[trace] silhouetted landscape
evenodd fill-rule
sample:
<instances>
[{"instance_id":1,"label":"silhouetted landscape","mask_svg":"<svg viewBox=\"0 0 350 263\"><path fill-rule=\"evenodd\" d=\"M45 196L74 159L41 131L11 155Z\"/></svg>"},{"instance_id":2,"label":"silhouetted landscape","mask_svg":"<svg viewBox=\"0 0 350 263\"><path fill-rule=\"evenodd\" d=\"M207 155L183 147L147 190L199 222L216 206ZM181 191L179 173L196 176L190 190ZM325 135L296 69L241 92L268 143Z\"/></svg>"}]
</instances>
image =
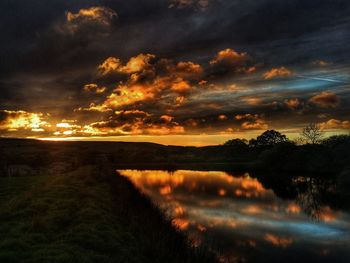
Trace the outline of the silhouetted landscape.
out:
<instances>
[{"instance_id":1,"label":"silhouetted landscape","mask_svg":"<svg viewBox=\"0 0 350 263\"><path fill-rule=\"evenodd\" d=\"M54 142L19 139L1 139L1 229L0 256L1 262L49 262L127 262L215 262L217 253L211 252L210 245L193 246L192 242L181 229L172 223L172 217L163 213L160 208L144 194L139 192L128 179L116 172L117 169L158 170L173 171L182 170L211 171L223 171L234 176L248 171L251 178L257 178L265 189L271 189L276 196L284 200L295 200L311 220L321 220L323 207L349 212L350 196L348 190L350 186L349 162L350 136L342 135L329 137L316 142L297 145L278 132L269 130L249 142L238 139L227 141L224 145L205 147L184 147L166 146L149 143L93 142Z\"/></svg>"}]
</instances>

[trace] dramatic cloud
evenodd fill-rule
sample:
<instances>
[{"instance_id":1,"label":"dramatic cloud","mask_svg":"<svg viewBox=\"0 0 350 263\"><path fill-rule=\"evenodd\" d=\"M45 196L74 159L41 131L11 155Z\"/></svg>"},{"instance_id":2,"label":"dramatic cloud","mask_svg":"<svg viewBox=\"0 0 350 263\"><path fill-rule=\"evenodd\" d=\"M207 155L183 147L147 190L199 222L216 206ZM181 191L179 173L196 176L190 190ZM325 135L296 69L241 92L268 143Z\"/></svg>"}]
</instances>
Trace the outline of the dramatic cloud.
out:
<instances>
[{"instance_id":1,"label":"dramatic cloud","mask_svg":"<svg viewBox=\"0 0 350 263\"><path fill-rule=\"evenodd\" d=\"M92 92L98 94L104 93L106 89L106 87L100 87L96 84L92 83L93 84L88 84L84 85L84 86L83 90L88 92Z\"/></svg>"},{"instance_id":2,"label":"dramatic cloud","mask_svg":"<svg viewBox=\"0 0 350 263\"><path fill-rule=\"evenodd\" d=\"M235 118L238 122L239 120L241 124L241 128L244 130L265 130L269 127L265 120L262 118L257 114L245 114L243 115L236 115Z\"/></svg>"},{"instance_id":3,"label":"dramatic cloud","mask_svg":"<svg viewBox=\"0 0 350 263\"><path fill-rule=\"evenodd\" d=\"M218 52L216 56L210 61L210 65L214 68L214 72L225 73L250 73L255 72L256 68L253 64L252 66L251 63L250 58L247 53L243 52L244 53L240 53L232 49L226 49Z\"/></svg>"},{"instance_id":4,"label":"dramatic cloud","mask_svg":"<svg viewBox=\"0 0 350 263\"><path fill-rule=\"evenodd\" d=\"M109 8L105 7L92 7L85 9L80 9L77 13L67 12L66 16L67 24L67 28L73 33L79 30L83 27L95 26L104 27L109 27L114 19L117 17L117 13L113 10Z\"/></svg>"},{"instance_id":5,"label":"dramatic cloud","mask_svg":"<svg viewBox=\"0 0 350 263\"><path fill-rule=\"evenodd\" d=\"M98 66L98 69L102 75L106 75L110 73L117 72L119 72L120 67L122 66L121 63L120 59L114 57L110 57L106 59L102 64Z\"/></svg>"},{"instance_id":6,"label":"dramatic cloud","mask_svg":"<svg viewBox=\"0 0 350 263\"><path fill-rule=\"evenodd\" d=\"M158 118L150 114L143 111L137 110L129 110L127 111L117 111L113 114L109 116L107 120L102 121L93 123L86 125L82 131L83 134L88 135L137 135L142 134L157 135L180 134L185 132L185 128L174 121L173 117L166 115L161 116Z\"/></svg>"},{"instance_id":7,"label":"dramatic cloud","mask_svg":"<svg viewBox=\"0 0 350 263\"><path fill-rule=\"evenodd\" d=\"M81 110L91 110L104 112L113 109L119 109L122 107L133 105L139 103L151 103L155 101L159 104L161 98L166 98L172 101L168 103L172 106L180 105L185 101L185 97L189 92L195 88L203 73L202 67L198 64L189 61L185 62L181 61L177 63L167 59L160 59L152 54L140 54L132 58L124 65L119 58L111 57L107 58L103 63L98 66L98 70L102 78L108 75L119 75L124 76L124 81L119 82L114 89L111 94L108 95L103 103L98 105L94 103L88 108L81 108ZM96 86L87 86L91 89L96 89Z\"/></svg>"},{"instance_id":8,"label":"dramatic cloud","mask_svg":"<svg viewBox=\"0 0 350 263\"><path fill-rule=\"evenodd\" d=\"M343 121L335 119L331 119L325 122L320 123L320 127L323 129L345 129L349 130L350 128L350 121Z\"/></svg>"},{"instance_id":9,"label":"dramatic cloud","mask_svg":"<svg viewBox=\"0 0 350 263\"><path fill-rule=\"evenodd\" d=\"M0 130L12 131L25 130L29 130L35 132L41 132L45 130L49 125L44 119L44 115L41 113L34 113L23 111L16 111L0 110Z\"/></svg>"},{"instance_id":10,"label":"dramatic cloud","mask_svg":"<svg viewBox=\"0 0 350 263\"><path fill-rule=\"evenodd\" d=\"M263 75L264 79L271 79L281 77L288 77L292 76L293 72L285 67L281 67L279 68L274 68L268 71Z\"/></svg>"},{"instance_id":11,"label":"dramatic cloud","mask_svg":"<svg viewBox=\"0 0 350 263\"><path fill-rule=\"evenodd\" d=\"M310 102L311 103L322 108L333 108L337 107L340 101L339 97L335 94L331 92L325 91L326 92L321 92L321 93L314 96L309 100Z\"/></svg>"},{"instance_id":12,"label":"dramatic cloud","mask_svg":"<svg viewBox=\"0 0 350 263\"><path fill-rule=\"evenodd\" d=\"M345 0L330 1L224 0L188 0L70 1L27 1L13 0L9 6L5 1L0 1L2 38L7 41L0 42L0 82L1 136L23 137L72 136L96 136L142 134L202 134L215 135L244 133L248 137L266 128L293 131L310 122L324 122L323 126L335 132L345 132L350 110L350 94L348 90L350 65L345 58L350 54L349 12L350 4ZM22 14L14 19L13 14Z\"/></svg>"}]
</instances>

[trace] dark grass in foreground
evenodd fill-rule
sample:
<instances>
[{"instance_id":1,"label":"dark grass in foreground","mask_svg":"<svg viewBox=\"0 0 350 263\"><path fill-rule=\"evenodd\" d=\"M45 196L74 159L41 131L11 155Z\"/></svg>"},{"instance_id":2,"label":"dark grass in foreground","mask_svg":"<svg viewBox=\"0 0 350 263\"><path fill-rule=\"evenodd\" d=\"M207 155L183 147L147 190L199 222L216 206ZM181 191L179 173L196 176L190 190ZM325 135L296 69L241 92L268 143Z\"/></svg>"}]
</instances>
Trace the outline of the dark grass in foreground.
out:
<instances>
[{"instance_id":1,"label":"dark grass in foreground","mask_svg":"<svg viewBox=\"0 0 350 263\"><path fill-rule=\"evenodd\" d=\"M0 193L0 263L33 262L102 262L215 262L212 255L202 250L192 248L184 236L173 227L169 220L165 219L160 211L146 198L139 193L128 180L111 172L91 167L81 167L75 171L57 176L40 176L1 178Z\"/></svg>"}]
</instances>

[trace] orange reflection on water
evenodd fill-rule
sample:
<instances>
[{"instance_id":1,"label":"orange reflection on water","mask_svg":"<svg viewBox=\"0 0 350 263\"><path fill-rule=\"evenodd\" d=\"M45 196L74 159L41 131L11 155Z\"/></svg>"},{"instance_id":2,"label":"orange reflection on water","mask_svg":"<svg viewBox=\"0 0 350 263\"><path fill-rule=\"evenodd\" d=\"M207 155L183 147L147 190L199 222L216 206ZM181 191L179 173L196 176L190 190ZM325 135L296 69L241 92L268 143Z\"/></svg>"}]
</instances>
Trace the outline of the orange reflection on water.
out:
<instances>
[{"instance_id":1,"label":"orange reflection on water","mask_svg":"<svg viewBox=\"0 0 350 263\"><path fill-rule=\"evenodd\" d=\"M171 193L172 191L172 189L170 185L166 185L166 186L160 188L159 191L161 195L167 195Z\"/></svg>"},{"instance_id":2,"label":"orange reflection on water","mask_svg":"<svg viewBox=\"0 0 350 263\"><path fill-rule=\"evenodd\" d=\"M225 172L207 171L187 171L181 170L171 173L171 172L155 170L156 171L145 171L123 170L122 175L127 177L138 187L143 190L145 190L150 187L158 187L161 195L168 195L177 189L185 189L188 191L199 193L215 193L219 196L226 196L252 198L261 196L267 194L271 191L265 189L257 179L251 178L246 174L241 177L233 177Z\"/></svg>"},{"instance_id":3,"label":"orange reflection on water","mask_svg":"<svg viewBox=\"0 0 350 263\"><path fill-rule=\"evenodd\" d=\"M281 237L271 234L266 234L265 236L265 240L270 243L274 245L275 246L285 248L289 246L293 243L293 239L291 238L285 238Z\"/></svg>"},{"instance_id":4,"label":"orange reflection on water","mask_svg":"<svg viewBox=\"0 0 350 263\"><path fill-rule=\"evenodd\" d=\"M336 220L337 218L337 216L335 212L330 209L330 207L326 206L328 207L324 207L320 209L319 217L320 219L321 220L325 222L331 222Z\"/></svg>"},{"instance_id":5,"label":"orange reflection on water","mask_svg":"<svg viewBox=\"0 0 350 263\"><path fill-rule=\"evenodd\" d=\"M172 223L181 230L186 230L189 226L190 223L188 219L180 218L176 218L172 220Z\"/></svg>"},{"instance_id":6,"label":"orange reflection on water","mask_svg":"<svg viewBox=\"0 0 350 263\"><path fill-rule=\"evenodd\" d=\"M195 171L181 170L177 171L127 170L119 170L120 174L128 178L141 191L145 193L164 211L172 218L172 223L179 229L185 231L194 246L198 246L204 242L205 246L213 240L224 250L225 255L217 254L223 262L234 262L238 260L245 260L245 256L250 255L265 247L269 247L285 251L292 251L299 242L306 239L315 243L315 248L321 245L320 240L329 245L329 238L340 237L344 226L350 225L347 221L341 218L343 214L334 211L327 207L320 208L318 215L322 223L318 225L311 221L305 213L303 204L298 204L291 200L284 200L280 198L271 190L266 189L257 179L245 174L237 176L231 175L225 172L211 171ZM336 228L338 223L343 228Z\"/></svg>"},{"instance_id":7,"label":"orange reflection on water","mask_svg":"<svg viewBox=\"0 0 350 263\"><path fill-rule=\"evenodd\" d=\"M290 203L287 208L286 211L287 212L291 214L298 214L302 211L301 210L300 206L294 203Z\"/></svg>"}]
</instances>

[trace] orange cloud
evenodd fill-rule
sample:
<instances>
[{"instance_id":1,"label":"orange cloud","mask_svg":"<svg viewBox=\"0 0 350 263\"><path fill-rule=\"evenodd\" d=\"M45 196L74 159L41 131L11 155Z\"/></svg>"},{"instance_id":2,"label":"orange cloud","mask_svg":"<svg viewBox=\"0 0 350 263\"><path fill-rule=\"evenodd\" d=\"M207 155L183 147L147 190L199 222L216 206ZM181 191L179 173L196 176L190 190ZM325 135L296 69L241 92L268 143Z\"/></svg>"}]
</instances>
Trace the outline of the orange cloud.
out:
<instances>
[{"instance_id":1,"label":"orange cloud","mask_svg":"<svg viewBox=\"0 0 350 263\"><path fill-rule=\"evenodd\" d=\"M138 135L143 134L154 135L158 135L181 134L185 132L185 128L177 123L173 121L173 117L168 115L163 115L159 117L154 116L146 112L139 110L122 110L120 111L116 111L105 120L85 125L81 131L82 134L89 135ZM161 123L159 122L159 118L163 122Z\"/></svg>"},{"instance_id":2,"label":"orange cloud","mask_svg":"<svg viewBox=\"0 0 350 263\"><path fill-rule=\"evenodd\" d=\"M259 119L252 122L245 122L241 124L242 129L247 130L264 130L268 129L269 126L268 125L264 120L260 119Z\"/></svg>"},{"instance_id":3,"label":"orange cloud","mask_svg":"<svg viewBox=\"0 0 350 263\"><path fill-rule=\"evenodd\" d=\"M150 67L150 60L156 57L152 54L138 54L140 55L130 58L130 59L126 65L120 68L120 72L124 72L129 74L139 72L147 68L148 67Z\"/></svg>"},{"instance_id":4,"label":"orange cloud","mask_svg":"<svg viewBox=\"0 0 350 263\"><path fill-rule=\"evenodd\" d=\"M167 115L163 115L159 118L166 123L168 123L173 122L171 121L175 118L174 117Z\"/></svg>"},{"instance_id":5,"label":"orange cloud","mask_svg":"<svg viewBox=\"0 0 350 263\"><path fill-rule=\"evenodd\" d=\"M338 105L340 101L338 96L332 92L324 91L325 92L321 92L321 93L314 96L308 100L313 104L314 104L322 108L334 108Z\"/></svg>"},{"instance_id":6,"label":"orange cloud","mask_svg":"<svg viewBox=\"0 0 350 263\"><path fill-rule=\"evenodd\" d=\"M264 130L268 129L268 125L265 120L264 120L257 114L244 114L242 115L237 115L236 114L235 119L239 121L243 121L241 124L241 128L244 130Z\"/></svg>"},{"instance_id":7,"label":"orange cloud","mask_svg":"<svg viewBox=\"0 0 350 263\"><path fill-rule=\"evenodd\" d=\"M67 12L66 15L66 20L68 28L72 33L76 32L80 27L86 25L91 24L95 24L101 26L106 27L110 26L113 20L117 17L117 13L113 10L109 8L100 6L96 7L93 7L79 10L78 13Z\"/></svg>"},{"instance_id":8,"label":"orange cloud","mask_svg":"<svg viewBox=\"0 0 350 263\"><path fill-rule=\"evenodd\" d=\"M23 111L18 111L0 110L0 130L15 131L22 129L25 130L29 130L35 132L43 132L46 128L50 127L50 124L44 120L44 113L34 113Z\"/></svg>"},{"instance_id":9,"label":"orange cloud","mask_svg":"<svg viewBox=\"0 0 350 263\"><path fill-rule=\"evenodd\" d=\"M180 93L186 92L190 90L191 89L191 85L186 81L182 80L177 81L179 82L174 82L171 87L172 90Z\"/></svg>"},{"instance_id":10,"label":"orange cloud","mask_svg":"<svg viewBox=\"0 0 350 263\"><path fill-rule=\"evenodd\" d=\"M286 99L284 100L284 104L290 109L294 110L298 109L301 105L302 104L298 98L295 98L291 99Z\"/></svg>"},{"instance_id":11,"label":"orange cloud","mask_svg":"<svg viewBox=\"0 0 350 263\"><path fill-rule=\"evenodd\" d=\"M335 119L331 119L325 122L320 123L321 130L322 129L350 129L350 121L343 121Z\"/></svg>"},{"instance_id":12,"label":"orange cloud","mask_svg":"<svg viewBox=\"0 0 350 263\"><path fill-rule=\"evenodd\" d=\"M264 79L271 79L279 77L288 77L293 75L292 71L288 69L287 68L282 66L283 67L278 68L274 68L269 71L268 71L263 75Z\"/></svg>"},{"instance_id":13,"label":"orange cloud","mask_svg":"<svg viewBox=\"0 0 350 263\"><path fill-rule=\"evenodd\" d=\"M127 79L119 83L115 89L106 97L105 101L98 105L92 104L87 108L79 108L78 111L96 111L105 112L112 109L120 109L118 108L141 102L151 102L157 99L166 97L170 99L175 100L176 104L168 103L174 107L180 106L184 101L189 92L196 89L195 85L202 76L203 70L201 66L190 61L174 63L171 59L158 59L154 54L140 54L132 58L124 65L119 58L112 57L108 58L98 66L98 71L102 77L109 74L123 74ZM96 86L88 83L86 89L93 90ZM175 98L173 98L177 95L182 95Z\"/></svg>"},{"instance_id":14,"label":"orange cloud","mask_svg":"<svg viewBox=\"0 0 350 263\"><path fill-rule=\"evenodd\" d=\"M103 104L106 108L118 108L122 106L133 104L142 101L154 98L155 94L155 90L152 87L148 86L134 85L129 87L127 86L121 85L116 89L114 90L112 94L109 95Z\"/></svg>"},{"instance_id":15,"label":"orange cloud","mask_svg":"<svg viewBox=\"0 0 350 263\"><path fill-rule=\"evenodd\" d=\"M218 119L222 121L225 120L227 120L228 119L226 115L222 114L218 116Z\"/></svg>"},{"instance_id":16,"label":"orange cloud","mask_svg":"<svg viewBox=\"0 0 350 263\"><path fill-rule=\"evenodd\" d=\"M106 59L102 64L98 66L98 69L102 75L106 75L113 72L118 71L121 65L121 63L120 59L114 57L110 57Z\"/></svg>"},{"instance_id":17,"label":"orange cloud","mask_svg":"<svg viewBox=\"0 0 350 263\"><path fill-rule=\"evenodd\" d=\"M198 64L188 61L189 62L178 62L178 64L176 66L176 73L179 77L188 78L194 78L196 79L200 77L203 73L203 68Z\"/></svg>"},{"instance_id":18,"label":"orange cloud","mask_svg":"<svg viewBox=\"0 0 350 263\"><path fill-rule=\"evenodd\" d=\"M263 103L262 99L253 97L246 97L248 98L243 98L244 101L248 104L254 106L261 105Z\"/></svg>"},{"instance_id":19,"label":"orange cloud","mask_svg":"<svg viewBox=\"0 0 350 263\"><path fill-rule=\"evenodd\" d=\"M102 75L106 75L112 73L118 73L131 74L135 73L140 72L152 66L150 64L151 59L155 59L155 55L151 54L142 54L142 53L138 55L129 59L129 60L124 66L120 59L115 57L109 57L98 66L98 70L101 74Z\"/></svg>"},{"instance_id":20,"label":"orange cloud","mask_svg":"<svg viewBox=\"0 0 350 263\"><path fill-rule=\"evenodd\" d=\"M96 84L92 83L93 84L88 84L84 85L84 86L83 90L87 92L93 92L97 94L101 94L105 92L106 91L106 87L100 87Z\"/></svg>"},{"instance_id":21,"label":"orange cloud","mask_svg":"<svg viewBox=\"0 0 350 263\"><path fill-rule=\"evenodd\" d=\"M211 65L214 65L220 63L224 63L230 65L242 65L248 60L248 56L247 53L239 53L229 48L224 50L218 52L218 53L210 62Z\"/></svg>"}]
</instances>

